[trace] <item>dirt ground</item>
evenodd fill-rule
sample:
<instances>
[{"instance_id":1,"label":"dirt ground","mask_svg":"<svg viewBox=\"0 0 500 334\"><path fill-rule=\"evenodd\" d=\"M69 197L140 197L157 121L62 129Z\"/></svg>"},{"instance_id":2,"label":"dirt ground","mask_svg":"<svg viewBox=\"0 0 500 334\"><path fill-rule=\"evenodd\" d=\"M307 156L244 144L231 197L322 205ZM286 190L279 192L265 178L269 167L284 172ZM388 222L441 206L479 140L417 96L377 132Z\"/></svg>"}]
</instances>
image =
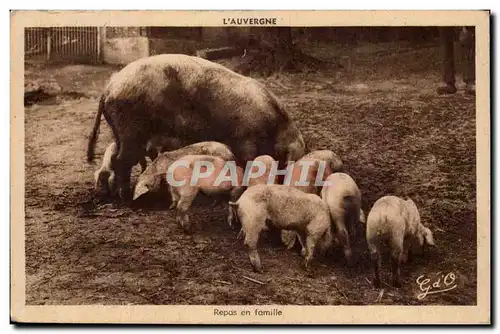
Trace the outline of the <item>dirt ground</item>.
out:
<instances>
[{"instance_id":1,"label":"dirt ground","mask_svg":"<svg viewBox=\"0 0 500 334\"><path fill-rule=\"evenodd\" d=\"M338 153L362 191L362 207L367 214L376 199L387 194L412 197L420 209L422 221L432 229L438 248L416 256L402 269L403 287L397 290L385 284L383 291L373 289L368 251L362 237L354 246L355 268L347 269L341 250L335 249L326 256L315 258L312 271L305 272L299 249L287 251L272 233L261 235L259 250L265 273L253 273L242 243L236 239L237 231L228 227L224 220L226 211L223 205L211 206L212 200L200 198L192 211L192 219L202 220L203 229L192 235L185 235L176 224L167 198L159 197L131 208L112 203L99 203L92 196L93 174L111 137L109 129L103 120L94 166L85 161L87 141L97 109L97 98L106 81L116 68L90 65L26 66L25 79L50 78L58 82L64 91L84 94L62 94L59 99L25 107L26 221L26 304L277 304L316 305L349 304L476 304L476 244L475 99L461 91L453 96L437 96L434 89L440 81L438 49L431 47L395 54L386 51L393 45L377 45L348 50L344 70L333 66L320 72L275 75L268 78L258 78L279 96L301 129L311 149L330 149ZM421 301L417 297L420 292L416 279L422 275L438 277L454 272L459 287L451 291L429 295ZM339 51L320 45L310 49L318 58L339 57ZM390 283L388 258L383 259L383 282ZM244 276L259 280L263 285L246 280Z\"/></svg>"}]
</instances>

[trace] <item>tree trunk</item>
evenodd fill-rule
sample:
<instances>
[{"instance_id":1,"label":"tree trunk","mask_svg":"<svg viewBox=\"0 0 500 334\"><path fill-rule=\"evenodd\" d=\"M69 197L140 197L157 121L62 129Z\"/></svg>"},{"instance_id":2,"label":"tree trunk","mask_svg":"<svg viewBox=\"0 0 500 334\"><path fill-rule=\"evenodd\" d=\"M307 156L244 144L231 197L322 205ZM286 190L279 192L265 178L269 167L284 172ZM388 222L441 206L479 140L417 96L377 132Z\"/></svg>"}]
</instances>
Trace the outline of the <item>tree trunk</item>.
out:
<instances>
[{"instance_id":1,"label":"tree trunk","mask_svg":"<svg viewBox=\"0 0 500 334\"><path fill-rule=\"evenodd\" d=\"M266 68L272 72L290 69L291 65L291 60L294 47L292 41L292 32L290 27L274 27L270 28L254 28L250 31L252 36L256 41L257 47L259 54L259 58L261 58Z\"/></svg>"}]
</instances>

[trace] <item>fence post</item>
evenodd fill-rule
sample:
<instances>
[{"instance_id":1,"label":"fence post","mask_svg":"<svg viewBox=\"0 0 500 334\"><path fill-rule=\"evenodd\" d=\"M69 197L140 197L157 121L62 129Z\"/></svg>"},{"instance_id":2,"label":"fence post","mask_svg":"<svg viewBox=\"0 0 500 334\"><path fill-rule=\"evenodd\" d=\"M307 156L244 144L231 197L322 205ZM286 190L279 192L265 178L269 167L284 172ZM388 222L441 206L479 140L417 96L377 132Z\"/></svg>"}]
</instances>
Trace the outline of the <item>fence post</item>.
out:
<instances>
[{"instance_id":1,"label":"fence post","mask_svg":"<svg viewBox=\"0 0 500 334\"><path fill-rule=\"evenodd\" d=\"M51 38L52 40L51 32L51 28L47 28L46 32L47 34L47 61L50 61L51 53Z\"/></svg>"},{"instance_id":2,"label":"fence post","mask_svg":"<svg viewBox=\"0 0 500 334\"><path fill-rule=\"evenodd\" d=\"M104 63L104 48L106 40L106 28L105 26L103 27L98 27L97 49L98 61L98 62L103 63Z\"/></svg>"}]
</instances>

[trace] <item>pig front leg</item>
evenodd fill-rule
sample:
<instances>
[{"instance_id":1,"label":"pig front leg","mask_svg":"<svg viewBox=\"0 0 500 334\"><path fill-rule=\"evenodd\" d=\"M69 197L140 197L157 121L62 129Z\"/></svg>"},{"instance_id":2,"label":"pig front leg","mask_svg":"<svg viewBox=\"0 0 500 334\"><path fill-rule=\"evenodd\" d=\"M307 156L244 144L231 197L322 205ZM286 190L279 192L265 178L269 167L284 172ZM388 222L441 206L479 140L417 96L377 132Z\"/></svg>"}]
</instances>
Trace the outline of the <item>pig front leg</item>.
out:
<instances>
[{"instance_id":1,"label":"pig front leg","mask_svg":"<svg viewBox=\"0 0 500 334\"><path fill-rule=\"evenodd\" d=\"M304 238L301 232L297 232L296 235L301 247L301 254L304 258L306 254L306 249L305 245Z\"/></svg>"},{"instance_id":2,"label":"pig front leg","mask_svg":"<svg viewBox=\"0 0 500 334\"><path fill-rule=\"evenodd\" d=\"M176 220L180 225L184 231L184 232L188 233L192 232L191 227L190 219L189 218L188 211L190 207L198 192L198 189L194 187L188 187L184 188L180 188L180 192L175 196L179 196L177 203L176 210L177 211Z\"/></svg>"},{"instance_id":3,"label":"pig front leg","mask_svg":"<svg viewBox=\"0 0 500 334\"><path fill-rule=\"evenodd\" d=\"M308 233L306 237L306 242L304 258L304 265L306 269L306 270L310 268L310 264L312 260L314 254L314 250L317 242L319 241L319 237L317 234L313 233Z\"/></svg>"},{"instance_id":4,"label":"pig front leg","mask_svg":"<svg viewBox=\"0 0 500 334\"><path fill-rule=\"evenodd\" d=\"M239 198L244 191L244 189L245 188L237 186L239 187L234 187L232 188L229 196L230 198L230 202L236 203ZM235 219L234 216L233 209L230 204L229 206L228 204L228 212L227 221L229 226L232 227L234 223Z\"/></svg>"},{"instance_id":5,"label":"pig front leg","mask_svg":"<svg viewBox=\"0 0 500 334\"><path fill-rule=\"evenodd\" d=\"M307 226L305 231L306 235L305 246L304 263L306 270L309 268L314 254L315 247L321 240L325 234L325 233L329 233L329 220L324 221L324 217L318 216L311 221ZM297 235L301 235L298 232ZM300 238L299 236L299 241L301 241Z\"/></svg>"},{"instance_id":6,"label":"pig front leg","mask_svg":"<svg viewBox=\"0 0 500 334\"><path fill-rule=\"evenodd\" d=\"M392 249L391 254L392 276L393 287L399 288L401 287L400 270L400 266L403 259L403 251L399 249Z\"/></svg>"},{"instance_id":7,"label":"pig front leg","mask_svg":"<svg viewBox=\"0 0 500 334\"><path fill-rule=\"evenodd\" d=\"M171 200L172 202L169 208L169 210L176 209L180 198L179 192L176 189L176 187L170 186L169 187L169 191L171 196Z\"/></svg>"},{"instance_id":8,"label":"pig front leg","mask_svg":"<svg viewBox=\"0 0 500 334\"><path fill-rule=\"evenodd\" d=\"M377 248L373 247L374 246L369 246L370 252L370 256L372 264L373 275L373 284L376 289L381 288L381 280L380 276L381 262L381 258Z\"/></svg>"},{"instance_id":9,"label":"pig front leg","mask_svg":"<svg viewBox=\"0 0 500 334\"><path fill-rule=\"evenodd\" d=\"M237 213L233 210L235 210L229 203L228 207L228 211L227 222L230 228L232 228L237 225L236 224L234 224L238 222Z\"/></svg>"},{"instance_id":10,"label":"pig front leg","mask_svg":"<svg viewBox=\"0 0 500 334\"><path fill-rule=\"evenodd\" d=\"M295 244L296 239L296 235L295 231L287 230L282 230L281 233L281 239L282 243L286 246L287 250L288 250L292 249Z\"/></svg>"},{"instance_id":11,"label":"pig front leg","mask_svg":"<svg viewBox=\"0 0 500 334\"><path fill-rule=\"evenodd\" d=\"M258 255L257 247L259 236L261 231L257 228L253 228L249 231L244 231L245 238L244 241L244 245L246 249L252 266L254 271L261 273L262 271L262 267L259 254Z\"/></svg>"},{"instance_id":12,"label":"pig front leg","mask_svg":"<svg viewBox=\"0 0 500 334\"><path fill-rule=\"evenodd\" d=\"M250 218L246 217L242 220L242 229L244 237L244 244L254 271L259 273L262 272L262 267L259 255L257 251L257 246L259 237L265 225L265 215L256 215Z\"/></svg>"}]
</instances>

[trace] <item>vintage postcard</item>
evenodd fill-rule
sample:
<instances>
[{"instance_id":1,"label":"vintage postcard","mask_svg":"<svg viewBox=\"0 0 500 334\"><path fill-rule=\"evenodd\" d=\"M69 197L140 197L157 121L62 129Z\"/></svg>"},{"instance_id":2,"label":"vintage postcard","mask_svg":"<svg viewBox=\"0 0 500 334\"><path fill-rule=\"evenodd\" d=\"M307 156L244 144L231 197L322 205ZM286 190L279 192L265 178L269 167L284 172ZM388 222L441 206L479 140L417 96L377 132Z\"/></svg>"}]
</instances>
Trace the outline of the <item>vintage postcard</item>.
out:
<instances>
[{"instance_id":1,"label":"vintage postcard","mask_svg":"<svg viewBox=\"0 0 500 334\"><path fill-rule=\"evenodd\" d=\"M491 324L490 210L490 13L486 11L11 11L11 322L21 323L222 324Z\"/></svg>"}]
</instances>

